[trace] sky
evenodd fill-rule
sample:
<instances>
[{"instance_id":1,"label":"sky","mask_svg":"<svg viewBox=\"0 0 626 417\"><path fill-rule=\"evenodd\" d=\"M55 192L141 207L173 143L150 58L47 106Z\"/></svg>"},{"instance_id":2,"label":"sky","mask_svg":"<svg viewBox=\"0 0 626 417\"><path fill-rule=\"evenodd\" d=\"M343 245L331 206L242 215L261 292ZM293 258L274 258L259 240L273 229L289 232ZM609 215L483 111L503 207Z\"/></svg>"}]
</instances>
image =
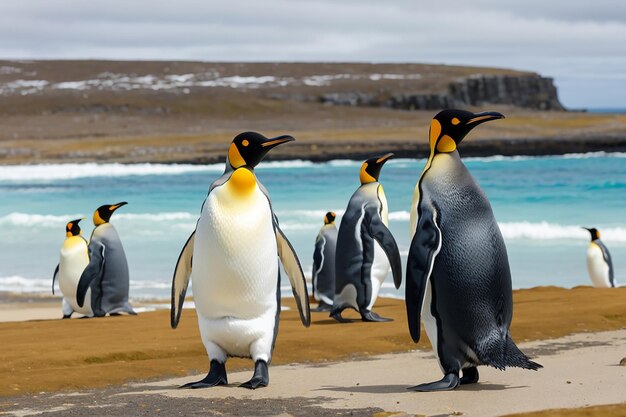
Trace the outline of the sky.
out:
<instances>
[{"instance_id":1,"label":"sky","mask_svg":"<svg viewBox=\"0 0 626 417\"><path fill-rule=\"evenodd\" d=\"M441 1L399 0L345 0L311 1L285 0L203 0L150 1L144 0L25 0L13 1L3 0L0 10L0 59L86 59L240 61L410 62L499 67L533 71L554 78L563 104L571 108L626 107L626 0L453 0Z\"/></svg>"}]
</instances>

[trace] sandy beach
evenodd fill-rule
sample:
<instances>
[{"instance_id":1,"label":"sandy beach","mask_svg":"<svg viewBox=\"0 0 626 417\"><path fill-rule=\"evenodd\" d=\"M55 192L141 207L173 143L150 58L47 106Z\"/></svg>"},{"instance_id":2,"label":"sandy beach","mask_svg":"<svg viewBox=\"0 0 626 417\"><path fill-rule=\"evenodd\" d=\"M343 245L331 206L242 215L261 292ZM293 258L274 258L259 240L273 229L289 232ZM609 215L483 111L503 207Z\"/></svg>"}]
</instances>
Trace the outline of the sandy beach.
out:
<instances>
[{"instance_id":1,"label":"sandy beach","mask_svg":"<svg viewBox=\"0 0 626 417\"><path fill-rule=\"evenodd\" d=\"M57 300L50 297L12 300L6 295L0 314L3 349L0 353L0 393L3 397L0 411L12 415L34 415L22 411L47 409L59 413L49 415L84 415L87 404L119 404L91 415L116 415L130 407L147 415L159 408L169 415L180 407L190 413L205 409L232 415L241 406L240 415L259 415L252 411L267 407L263 415L332 415L354 409L353 415L373 415L377 412L401 412L419 415L446 415L456 411L469 415L503 415L508 413L622 403L617 413L626 412L623 389L626 369L618 364L626 354L626 288L611 289L539 287L514 292L515 309L512 329L513 339L546 368L538 372L511 369L504 372L481 367L481 384L451 393L425 395L406 392L406 387L439 377L439 370L426 339L416 345L409 339L403 300L379 299L376 310L381 314L396 319L391 323L353 323L340 326L322 313L314 313L311 328L305 329L299 322L292 300L284 299L284 305L291 308L282 313L279 333L270 374L270 388L253 392L233 387L248 376L252 364L249 360L233 359L228 362L230 386L212 390L178 391L175 387L206 372L208 363L198 332L194 309L185 309L178 330L169 329L169 311L163 310L143 313L136 317L118 317L88 320L48 320L59 316ZM583 415L608 415L603 407L598 414Z\"/></svg>"}]
</instances>

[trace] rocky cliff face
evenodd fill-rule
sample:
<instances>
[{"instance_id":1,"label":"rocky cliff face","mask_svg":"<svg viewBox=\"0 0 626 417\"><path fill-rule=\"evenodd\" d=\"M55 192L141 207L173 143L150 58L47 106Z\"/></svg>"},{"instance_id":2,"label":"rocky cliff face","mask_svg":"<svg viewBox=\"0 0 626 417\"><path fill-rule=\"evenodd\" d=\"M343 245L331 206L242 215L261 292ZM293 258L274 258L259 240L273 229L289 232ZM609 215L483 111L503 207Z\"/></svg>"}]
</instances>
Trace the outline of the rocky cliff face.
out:
<instances>
[{"instance_id":1,"label":"rocky cliff face","mask_svg":"<svg viewBox=\"0 0 626 417\"><path fill-rule=\"evenodd\" d=\"M434 110L455 107L459 108L492 104L512 105L517 107L540 110L566 110L558 99L557 90L551 78L543 77L537 74L523 75L486 75L478 74L450 83L446 92L438 93L430 93L410 92L397 94L385 92L377 94L353 92L331 93L322 95L319 101L339 105L388 107L396 109L413 110Z\"/></svg>"}]
</instances>

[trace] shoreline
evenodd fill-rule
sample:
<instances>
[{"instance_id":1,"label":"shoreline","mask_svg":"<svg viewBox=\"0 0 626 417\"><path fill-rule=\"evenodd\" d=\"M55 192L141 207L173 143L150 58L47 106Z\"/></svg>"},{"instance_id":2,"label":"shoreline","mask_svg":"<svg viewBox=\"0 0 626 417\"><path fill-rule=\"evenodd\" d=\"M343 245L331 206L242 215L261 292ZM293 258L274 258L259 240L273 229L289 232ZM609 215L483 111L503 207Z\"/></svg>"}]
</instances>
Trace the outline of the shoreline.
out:
<instances>
[{"instance_id":1,"label":"shoreline","mask_svg":"<svg viewBox=\"0 0 626 417\"><path fill-rule=\"evenodd\" d=\"M462 157L490 157L501 156L505 157L526 156L530 157L551 156L561 156L571 154L583 154L599 152L613 153L626 152L626 136L593 136L582 138L541 138L479 139L464 141L458 148ZM292 143L289 149L281 148L266 157L264 162L293 161L302 161L316 163L321 163L339 160L361 161L378 152L393 152L396 158L409 159L421 159L428 158L430 150L427 144L413 142L409 140L374 143L365 141L330 145L320 142ZM224 163L227 148L225 144L223 149L216 149L194 157L184 156L170 158L163 156L156 158L139 158L133 159L102 156L97 160L59 155L55 158L45 158L32 160L28 162L13 162L8 158L0 159L0 167L54 164L95 163L99 164L116 163L127 165L144 163L173 165L178 164L203 165Z\"/></svg>"}]
</instances>

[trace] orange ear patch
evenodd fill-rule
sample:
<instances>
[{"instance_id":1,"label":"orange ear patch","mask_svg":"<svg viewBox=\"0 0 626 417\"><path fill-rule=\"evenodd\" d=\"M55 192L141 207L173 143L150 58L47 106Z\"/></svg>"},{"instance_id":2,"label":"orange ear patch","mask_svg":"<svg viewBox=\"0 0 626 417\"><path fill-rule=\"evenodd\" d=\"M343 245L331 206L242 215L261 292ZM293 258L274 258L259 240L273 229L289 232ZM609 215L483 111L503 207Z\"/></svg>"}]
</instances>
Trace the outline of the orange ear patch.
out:
<instances>
[{"instance_id":1,"label":"orange ear patch","mask_svg":"<svg viewBox=\"0 0 626 417\"><path fill-rule=\"evenodd\" d=\"M228 157L229 161L233 168L238 168L243 166L247 164L246 163L244 159L241 155L239 151L234 143L231 143L228 153Z\"/></svg>"}]
</instances>

